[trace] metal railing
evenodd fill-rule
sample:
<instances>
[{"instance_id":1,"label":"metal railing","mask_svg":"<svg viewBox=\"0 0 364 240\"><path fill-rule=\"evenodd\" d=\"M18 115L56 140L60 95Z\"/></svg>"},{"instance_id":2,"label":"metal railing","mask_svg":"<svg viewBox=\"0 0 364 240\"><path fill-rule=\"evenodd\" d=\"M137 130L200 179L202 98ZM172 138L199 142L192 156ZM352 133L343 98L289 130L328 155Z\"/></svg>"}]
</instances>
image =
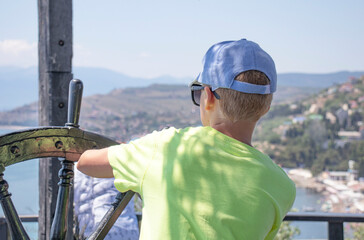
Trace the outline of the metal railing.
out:
<instances>
[{"instance_id":1,"label":"metal railing","mask_svg":"<svg viewBox=\"0 0 364 240\"><path fill-rule=\"evenodd\" d=\"M289 212L284 219L284 221L295 221L318 222L328 222L328 240L344 240L344 222L354 222L358 223L360 222L364 222L364 214L339 213L316 213L294 212Z\"/></svg>"},{"instance_id":2,"label":"metal railing","mask_svg":"<svg viewBox=\"0 0 364 240\"><path fill-rule=\"evenodd\" d=\"M339 213L317 213L295 212L289 212L284 219L284 221L294 221L317 222L328 222L328 240L344 240L344 228L343 226L345 222L352 222L359 223L364 222L364 214ZM7 226L6 221L4 217L0 217L0 239L10 239L10 237ZM23 222L38 222L38 216L20 216L20 220Z\"/></svg>"}]
</instances>

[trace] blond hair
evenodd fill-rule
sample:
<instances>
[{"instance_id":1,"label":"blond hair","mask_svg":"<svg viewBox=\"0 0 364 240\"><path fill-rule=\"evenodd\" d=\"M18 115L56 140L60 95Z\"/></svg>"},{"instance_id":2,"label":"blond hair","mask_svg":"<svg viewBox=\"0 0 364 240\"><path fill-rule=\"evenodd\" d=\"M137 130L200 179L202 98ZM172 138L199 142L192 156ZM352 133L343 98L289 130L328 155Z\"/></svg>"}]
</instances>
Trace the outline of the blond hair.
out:
<instances>
[{"instance_id":1,"label":"blond hair","mask_svg":"<svg viewBox=\"0 0 364 240\"><path fill-rule=\"evenodd\" d=\"M236 91L231 89L220 88L215 91L221 96L220 101L219 99L222 112L225 116L233 122L240 120L258 121L269 109L273 98L273 94L250 94ZM250 70L239 74L234 80L260 85L266 85L270 83L268 77L263 73L259 71L254 70Z\"/></svg>"}]
</instances>

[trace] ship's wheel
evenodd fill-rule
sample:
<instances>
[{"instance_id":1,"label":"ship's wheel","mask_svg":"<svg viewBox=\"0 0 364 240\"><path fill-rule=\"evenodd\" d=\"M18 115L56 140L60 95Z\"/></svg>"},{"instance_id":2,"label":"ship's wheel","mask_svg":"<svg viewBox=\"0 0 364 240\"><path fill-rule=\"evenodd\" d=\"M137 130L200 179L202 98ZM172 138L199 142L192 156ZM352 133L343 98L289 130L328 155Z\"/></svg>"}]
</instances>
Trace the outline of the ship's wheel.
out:
<instances>
[{"instance_id":1,"label":"ship's wheel","mask_svg":"<svg viewBox=\"0 0 364 240\"><path fill-rule=\"evenodd\" d=\"M75 79L70 82L69 94L68 121L64 127L41 127L15 132L0 136L0 200L12 238L17 240L30 239L22 224L11 199L11 195L8 191L9 184L4 180L4 171L6 167L17 163L33 159L51 157L58 157L62 166L59 172L60 182L55 213L51 229L51 239L65 239L67 230L70 185L71 187L73 176L73 162L67 160L67 156L74 154L80 154L89 149L97 149L119 144L119 143L104 136L79 129L78 122L79 118L83 86L80 80ZM129 192L117 194L114 202L98 226L87 239L103 239L135 193L130 191Z\"/></svg>"}]
</instances>

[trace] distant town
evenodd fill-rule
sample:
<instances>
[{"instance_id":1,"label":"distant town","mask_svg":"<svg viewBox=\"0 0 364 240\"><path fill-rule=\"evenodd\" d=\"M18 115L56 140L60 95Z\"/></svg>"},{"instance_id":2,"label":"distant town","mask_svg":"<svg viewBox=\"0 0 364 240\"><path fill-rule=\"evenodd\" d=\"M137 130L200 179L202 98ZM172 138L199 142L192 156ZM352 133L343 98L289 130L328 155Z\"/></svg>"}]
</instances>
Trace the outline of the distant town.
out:
<instances>
[{"instance_id":1,"label":"distant town","mask_svg":"<svg viewBox=\"0 0 364 240\"><path fill-rule=\"evenodd\" d=\"M295 182L298 187L303 187L310 191L320 192L324 197L320 209L307 206L299 211L316 211L364 213L364 127L363 123L364 117L364 76L359 78L351 78L346 82L326 89L311 97L299 102L273 107L272 112L260 123L256 145L272 156L277 163L286 168L289 175ZM270 134L266 128L274 129Z\"/></svg>"}]
</instances>

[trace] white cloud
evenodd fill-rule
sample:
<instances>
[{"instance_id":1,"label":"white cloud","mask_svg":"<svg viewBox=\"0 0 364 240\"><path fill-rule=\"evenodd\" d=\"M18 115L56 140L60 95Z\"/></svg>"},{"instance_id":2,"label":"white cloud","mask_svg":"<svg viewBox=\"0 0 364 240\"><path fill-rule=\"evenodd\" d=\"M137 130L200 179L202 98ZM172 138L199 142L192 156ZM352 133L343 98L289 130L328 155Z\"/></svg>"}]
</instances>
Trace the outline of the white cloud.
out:
<instances>
[{"instance_id":1,"label":"white cloud","mask_svg":"<svg viewBox=\"0 0 364 240\"><path fill-rule=\"evenodd\" d=\"M12 66L25 67L36 66L38 63L37 46L37 42L27 42L26 40L18 39L7 39L5 40L0 40L0 65L5 66Z\"/></svg>"}]
</instances>

